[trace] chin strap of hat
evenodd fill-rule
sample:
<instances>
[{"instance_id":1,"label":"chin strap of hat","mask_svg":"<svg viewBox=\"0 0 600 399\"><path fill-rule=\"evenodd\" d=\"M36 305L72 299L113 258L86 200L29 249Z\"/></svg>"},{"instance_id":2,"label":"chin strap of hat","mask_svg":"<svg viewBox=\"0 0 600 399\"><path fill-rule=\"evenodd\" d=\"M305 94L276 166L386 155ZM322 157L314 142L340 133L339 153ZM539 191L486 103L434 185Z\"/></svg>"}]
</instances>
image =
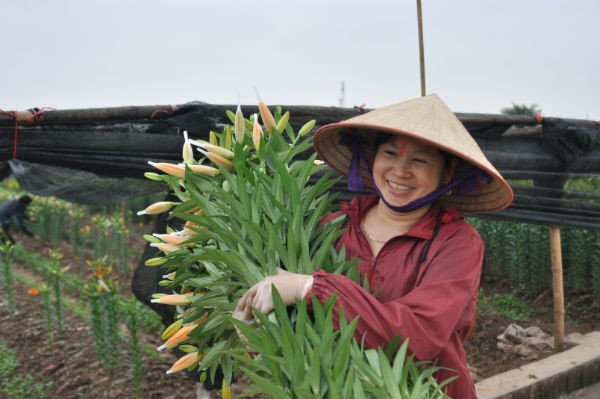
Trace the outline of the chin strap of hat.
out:
<instances>
[{"instance_id":1,"label":"chin strap of hat","mask_svg":"<svg viewBox=\"0 0 600 399\"><path fill-rule=\"evenodd\" d=\"M395 206L390 204L384 197L375 183L372 172L371 166L361 146L353 134L346 134L340 139L340 143L349 147L352 151L352 158L348 173L348 188L352 191L360 191L364 186L361 171L361 165L366 169L375 191L386 205L392 210L400 213L411 212L434 202L447 193L456 190L456 194L465 194L476 190L480 185L483 180L488 181L492 179L488 174L479 168L473 167L470 170L446 184L442 185L432 192L405 205L401 206Z\"/></svg>"}]
</instances>

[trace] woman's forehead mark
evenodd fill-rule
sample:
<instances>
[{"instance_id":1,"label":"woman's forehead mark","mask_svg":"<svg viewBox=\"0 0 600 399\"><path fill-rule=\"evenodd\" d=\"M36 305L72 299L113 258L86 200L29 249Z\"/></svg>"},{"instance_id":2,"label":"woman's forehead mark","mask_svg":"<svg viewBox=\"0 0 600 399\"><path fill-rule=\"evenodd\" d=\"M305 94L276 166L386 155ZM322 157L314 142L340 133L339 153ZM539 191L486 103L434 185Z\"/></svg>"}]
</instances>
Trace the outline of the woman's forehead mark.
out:
<instances>
[{"instance_id":1,"label":"woman's forehead mark","mask_svg":"<svg viewBox=\"0 0 600 399\"><path fill-rule=\"evenodd\" d=\"M405 135L401 138L401 142L398 154L401 157L403 157L408 143L408 139Z\"/></svg>"}]
</instances>

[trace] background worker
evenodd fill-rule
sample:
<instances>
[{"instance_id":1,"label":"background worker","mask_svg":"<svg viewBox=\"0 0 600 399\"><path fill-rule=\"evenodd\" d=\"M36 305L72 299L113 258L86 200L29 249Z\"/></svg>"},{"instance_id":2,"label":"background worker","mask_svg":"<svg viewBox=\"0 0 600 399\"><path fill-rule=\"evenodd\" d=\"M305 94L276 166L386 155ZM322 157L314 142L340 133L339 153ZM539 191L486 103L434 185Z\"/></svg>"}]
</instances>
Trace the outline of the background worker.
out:
<instances>
[{"instance_id":1,"label":"background worker","mask_svg":"<svg viewBox=\"0 0 600 399\"><path fill-rule=\"evenodd\" d=\"M23 195L16 199L11 199L6 201L0 205L0 221L2 238L5 242L7 240L15 245L15 241L13 237L10 233L10 229L13 224L17 226L22 232L28 236L38 239L38 236L33 233L26 225L25 220L35 222L36 219L27 215L26 212L27 207L31 204L32 198L27 195Z\"/></svg>"}]
</instances>

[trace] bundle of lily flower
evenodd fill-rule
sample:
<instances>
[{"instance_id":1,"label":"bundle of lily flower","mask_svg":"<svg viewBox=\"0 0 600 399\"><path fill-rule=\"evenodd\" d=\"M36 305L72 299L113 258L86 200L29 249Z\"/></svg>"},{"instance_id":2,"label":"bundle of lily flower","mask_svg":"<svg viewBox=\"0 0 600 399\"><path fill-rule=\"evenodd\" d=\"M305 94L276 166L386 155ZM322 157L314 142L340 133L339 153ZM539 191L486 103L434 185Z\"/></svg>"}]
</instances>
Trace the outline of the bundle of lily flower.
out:
<instances>
[{"instance_id":1,"label":"bundle of lily flower","mask_svg":"<svg viewBox=\"0 0 600 399\"><path fill-rule=\"evenodd\" d=\"M334 249L343 217L321 224L324 217L338 208L329 190L337 180L323 170L315 155L307 158L297 156L311 149L310 133L315 125L315 120L308 121L296 132L288 122L289 112L283 113L278 106L274 114L260 101L257 114L245 119L238 106L237 113L227 112L232 125L226 125L222 132L210 132L210 142L198 142L185 137L181 164L149 163L162 173L148 172L146 177L166 184L179 201L161 202L151 205L140 213L154 214L166 212L185 221L183 229L145 237L165 255L147 260L147 266L163 266L168 272L161 284L172 289L173 294L156 294L153 301L176 306L177 318L163 333L164 344L158 349L178 348L187 354L177 361L166 373L197 369L213 377L218 367L224 372L223 397L231 397L230 385L234 377L243 372L252 384L246 394L257 393L273 398L400 397L423 398L444 397L431 375L436 369L416 362L406 352L406 343L392 342L386 350L365 350L353 337L357 320L346 321L342 315L338 325L334 325L332 313L335 297L323 304L313 299L310 313L304 300L287 309L274 289L275 310L267 316L255 310L256 323L248 325L231 317L236 304L246 290L279 268L297 273L309 274L316 269L346 275L357 282L358 275L353 262ZM201 155L195 159L194 146Z\"/></svg>"}]
</instances>

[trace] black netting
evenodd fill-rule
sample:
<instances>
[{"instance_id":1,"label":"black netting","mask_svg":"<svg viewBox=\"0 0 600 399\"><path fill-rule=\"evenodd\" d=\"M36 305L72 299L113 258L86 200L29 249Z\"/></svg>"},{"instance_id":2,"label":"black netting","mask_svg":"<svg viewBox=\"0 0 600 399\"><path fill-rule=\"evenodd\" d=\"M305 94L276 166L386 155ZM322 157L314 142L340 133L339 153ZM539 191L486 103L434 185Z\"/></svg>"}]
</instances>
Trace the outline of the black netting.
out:
<instances>
[{"instance_id":1,"label":"black netting","mask_svg":"<svg viewBox=\"0 0 600 399\"><path fill-rule=\"evenodd\" d=\"M135 198L157 193L166 190L163 186L147 180L128 177L119 178L113 177L101 177L91 172L55 166L44 165L16 160L7 161L13 174L23 189L40 196L53 196L75 203L93 205L112 204L130 198Z\"/></svg>"},{"instance_id":2,"label":"black netting","mask_svg":"<svg viewBox=\"0 0 600 399\"><path fill-rule=\"evenodd\" d=\"M206 139L210 130L221 131L223 123L229 123L225 110L235 110L235 105L217 105L195 102L175 107L167 106L126 107L79 110L48 111L35 115L23 112L18 123L11 117L0 115L0 161L4 161L0 168L0 179L12 172L26 190L39 195L52 195L75 202L90 203L115 201L159 189L160 185L145 181L142 173L152 170L147 161L180 162L184 129L195 139ZM599 229L600 224L600 127L593 121L552 118L545 118L540 124L534 117L481 114L457 114L490 160L515 189L515 203L505 211L483 216L537 223ZM284 106L292 115L291 122L295 128L313 118L321 124L336 122L356 115L356 110L336 107ZM343 200L355 194L347 191L344 181L334 187ZM247 117L258 110L256 106L243 106L242 110Z\"/></svg>"}]
</instances>

